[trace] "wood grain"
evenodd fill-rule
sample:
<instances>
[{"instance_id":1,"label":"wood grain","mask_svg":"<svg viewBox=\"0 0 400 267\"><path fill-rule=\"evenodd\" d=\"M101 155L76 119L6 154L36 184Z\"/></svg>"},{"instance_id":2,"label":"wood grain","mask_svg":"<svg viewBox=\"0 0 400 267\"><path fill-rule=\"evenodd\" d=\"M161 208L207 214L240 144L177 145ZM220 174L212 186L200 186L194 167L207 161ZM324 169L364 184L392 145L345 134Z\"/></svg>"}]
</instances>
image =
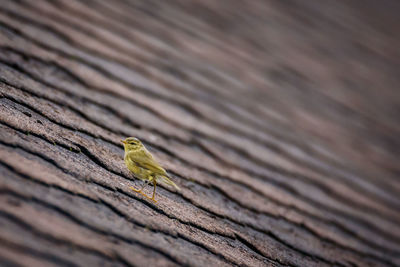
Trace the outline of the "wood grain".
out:
<instances>
[{"instance_id":1,"label":"wood grain","mask_svg":"<svg viewBox=\"0 0 400 267\"><path fill-rule=\"evenodd\" d=\"M282 266L400 266L400 232L399 133L399 36L395 30L399 5L396 1L335 2L275 1L145 1L58 0L17 1L0 0L0 265L9 266ZM128 189L140 185L123 164L123 149L119 140L129 136L139 137L171 175L182 191L162 186L157 190L157 205Z\"/></svg>"}]
</instances>

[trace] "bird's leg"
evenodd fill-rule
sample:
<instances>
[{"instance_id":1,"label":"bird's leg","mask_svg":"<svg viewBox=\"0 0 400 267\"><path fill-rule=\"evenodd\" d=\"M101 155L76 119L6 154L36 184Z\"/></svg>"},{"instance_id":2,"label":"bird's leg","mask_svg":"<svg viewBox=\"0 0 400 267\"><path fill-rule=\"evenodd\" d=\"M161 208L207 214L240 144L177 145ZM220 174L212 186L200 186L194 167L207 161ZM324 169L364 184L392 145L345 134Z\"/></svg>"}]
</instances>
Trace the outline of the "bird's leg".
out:
<instances>
[{"instance_id":1,"label":"bird's leg","mask_svg":"<svg viewBox=\"0 0 400 267\"><path fill-rule=\"evenodd\" d=\"M143 195L149 199L155 202L157 202L157 200L155 200L156 183L156 179L152 178L150 178L149 181L150 183L152 180L154 187L153 194L151 198L148 196L142 193L142 195Z\"/></svg>"},{"instance_id":2,"label":"bird's leg","mask_svg":"<svg viewBox=\"0 0 400 267\"><path fill-rule=\"evenodd\" d=\"M155 193L156 185L155 179L152 178L152 176L149 180L145 181L145 183L141 189L139 190L132 187L130 187L130 189L141 194L147 198L154 201L155 202L157 202L154 197L155 197ZM153 181L154 187L153 196L151 197L148 196L144 193L142 191L145 185L149 183L149 182Z\"/></svg>"},{"instance_id":3,"label":"bird's leg","mask_svg":"<svg viewBox=\"0 0 400 267\"><path fill-rule=\"evenodd\" d=\"M147 182L147 180L143 185L141 189L136 189L133 187L132 186L130 187L129 188L134 191L138 193L144 194L142 192L142 191L145 186L146 186Z\"/></svg>"},{"instance_id":4,"label":"bird's leg","mask_svg":"<svg viewBox=\"0 0 400 267\"><path fill-rule=\"evenodd\" d=\"M157 185L156 180L155 178L153 181L154 188L153 193L153 195L151 199L155 202L157 202L154 197L155 197L156 187L156 183Z\"/></svg>"}]
</instances>

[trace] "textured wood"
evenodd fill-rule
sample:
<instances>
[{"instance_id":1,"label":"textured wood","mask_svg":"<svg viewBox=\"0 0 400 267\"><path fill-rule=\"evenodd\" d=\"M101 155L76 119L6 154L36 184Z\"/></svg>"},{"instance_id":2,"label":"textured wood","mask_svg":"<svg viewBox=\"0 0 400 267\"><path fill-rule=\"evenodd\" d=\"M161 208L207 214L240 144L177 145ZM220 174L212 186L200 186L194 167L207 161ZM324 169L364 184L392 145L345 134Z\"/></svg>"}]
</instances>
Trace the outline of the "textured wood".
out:
<instances>
[{"instance_id":1,"label":"textured wood","mask_svg":"<svg viewBox=\"0 0 400 267\"><path fill-rule=\"evenodd\" d=\"M400 266L400 189L398 160L400 125L398 13L400 9L397 1L245 1L194 1L62 0L12 1L0 0L0 265L4 266L229 266L233 265L254 266ZM171 175L182 191L159 186L156 204L129 190L130 185L141 185L126 169L122 160L123 150L119 140L128 136L139 137Z\"/></svg>"}]
</instances>

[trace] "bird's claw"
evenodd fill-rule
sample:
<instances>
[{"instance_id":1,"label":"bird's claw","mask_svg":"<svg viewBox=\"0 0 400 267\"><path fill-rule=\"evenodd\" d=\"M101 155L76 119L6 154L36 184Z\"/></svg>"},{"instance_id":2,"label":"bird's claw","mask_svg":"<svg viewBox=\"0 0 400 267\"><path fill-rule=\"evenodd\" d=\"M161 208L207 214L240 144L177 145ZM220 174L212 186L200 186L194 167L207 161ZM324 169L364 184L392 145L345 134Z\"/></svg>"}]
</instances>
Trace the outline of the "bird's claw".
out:
<instances>
[{"instance_id":1,"label":"bird's claw","mask_svg":"<svg viewBox=\"0 0 400 267\"><path fill-rule=\"evenodd\" d=\"M152 197L147 196L145 193L143 193L141 189L139 190L140 189L135 189L135 188L131 186L130 188L129 186L130 189L138 193L139 193L149 199L156 203L157 203L157 200L155 200L154 196Z\"/></svg>"},{"instance_id":2,"label":"bird's claw","mask_svg":"<svg viewBox=\"0 0 400 267\"><path fill-rule=\"evenodd\" d=\"M142 193L142 189L135 189L135 188L131 186L130 188L129 186L130 189L138 193Z\"/></svg>"},{"instance_id":3,"label":"bird's claw","mask_svg":"<svg viewBox=\"0 0 400 267\"><path fill-rule=\"evenodd\" d=\"M154 197L155 196L151 197L148 196L142 192L140 192L142 195L156 203L157 203L157 199L156 201Z\"/></svg>"}]
</instances>

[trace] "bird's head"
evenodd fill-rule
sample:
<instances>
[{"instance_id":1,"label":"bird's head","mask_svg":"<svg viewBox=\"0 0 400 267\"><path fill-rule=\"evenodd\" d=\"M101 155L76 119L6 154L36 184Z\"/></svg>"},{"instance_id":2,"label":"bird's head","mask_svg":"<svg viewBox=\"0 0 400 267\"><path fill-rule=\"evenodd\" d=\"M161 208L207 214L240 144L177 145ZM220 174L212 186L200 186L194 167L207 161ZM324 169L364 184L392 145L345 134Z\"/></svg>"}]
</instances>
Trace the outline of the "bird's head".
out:
<instances>
[{"instance_id":1,"label":"bird's head","mask_svg":"<svg viewBox=\"0 0 400 267\"><path fill-rule=\"evenodd\" d=\"M126 151L131 151L136 150L142 147L142 144L140 140L134 137L129 137L124 140L121 140L122 144L123 143L125 150Z\"/></svg>"}]
</instances>

